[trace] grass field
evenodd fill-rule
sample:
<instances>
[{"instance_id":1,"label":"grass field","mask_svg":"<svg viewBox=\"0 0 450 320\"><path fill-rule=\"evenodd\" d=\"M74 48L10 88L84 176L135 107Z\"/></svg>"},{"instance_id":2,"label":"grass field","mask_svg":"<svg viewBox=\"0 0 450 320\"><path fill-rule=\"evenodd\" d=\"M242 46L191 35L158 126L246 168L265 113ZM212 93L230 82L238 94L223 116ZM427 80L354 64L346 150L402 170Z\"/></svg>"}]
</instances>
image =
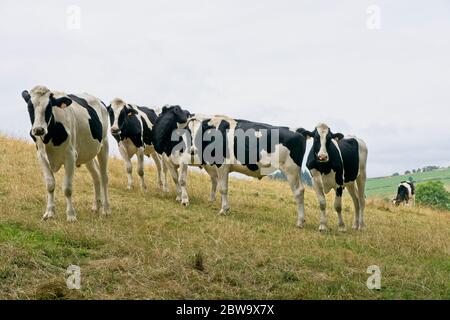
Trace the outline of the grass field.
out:
<instances>
[{"instance_id":1,"label":"grass field","mask_svg":"<svg viewBox=\"0 0 450 320\"><path fill-rule=\"evenodd\" d=\"M443 182L446 186L450 192L450 168L445 168L427 172L415 173L408 175L404 175L393 177L388 177L376 178L368 179L366 187L366 195L369 197L376 197L393 199L396 195L398 184L402 181L408 180L409 177L413 177L417 183L429 181L434 181L439 180Z\"/></svg>"},{"instance_id":2,"label":"grass field","mask_svg":"<svg viewBox=\"0 0 450 320\"><path fill-rule=\"evenodd\" d=\"M450 299L450 214L425 208L394 208L383 200L369 199L366 213L367 229L363 232L349 231L343 234L337 232L337 216L329 209L329 232L318 233L319 212L316 199L311 190L306 191L306 228L298 229L295 225L296 217L294 200L286 183L272 180L252 181L230 180L231 213L227 216L218 216L219 203L208 204L209 182L205 175L190 172L188 184L191 203L186 209L174 201L173 185L170 193L164 194L154 186L155 173L152 167L145 168L150 191L144 194L138 189L131 191L125 190L126 179L122 164L118 159L110 161L110 191L113 213L108 219L91 213L92 185L85 168L77 169L74 185L74 200L79 220L73 224L65 221L65 205L61 190L57 189L57 218L50 221L41 221L46 199L44 184L36 159L34 145L0 136L0 299L122 299L126 298L169 299L181 298L204 299L208 298L267 299ZM81 267L81 290L69 290L66 286L66 268L73 264ZM367 267L378 264L382 273L381 290L370 290L366 287ZM344 202L344 216L347 226L351 226L352 206L347 195ZM56 179L60 186L61 178L60 172Z\"/></svg>"}]
</instances>

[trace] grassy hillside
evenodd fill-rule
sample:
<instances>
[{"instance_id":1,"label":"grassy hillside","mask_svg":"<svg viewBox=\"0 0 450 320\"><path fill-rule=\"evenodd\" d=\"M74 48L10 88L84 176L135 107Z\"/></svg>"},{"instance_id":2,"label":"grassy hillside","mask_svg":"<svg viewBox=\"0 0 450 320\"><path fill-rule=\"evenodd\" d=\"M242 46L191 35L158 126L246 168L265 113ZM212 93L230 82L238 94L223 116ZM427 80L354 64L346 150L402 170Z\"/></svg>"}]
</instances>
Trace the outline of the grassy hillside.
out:
<instances>
[{"instance_id":1,"label":"grassy hillside","mask_svg":"<svg viewBox=\"0 0 450 320\"><path fill-rule=\"evenodd\" d=\"M417 183L423 182L439 180L443 182L447 187L450 191L450 168L446 169L442 169L426 172L417 173L413 173L409 175L404 175L393 177L388 177L376 178L368 179L366 187L366 196L371 197L394 198L396 194L398 185L402 181L408 180L408 178L412 176Z\"/></svg>"},{"instance_id":2,"label":"grassy hillside","mask_svg":"<svg viewBox=\"0 0 450 320\"><path fill-rule=\"evenodd\" d=\"M174 201L174 193L164 194L155 187L153 167L146 168L150 191L144 194L138 189L131 191L125 190L126 178L121 161L113 160L110 166L110 192L114 214L109 219L90 213L92 186L85 168L77 169L74 185L74 202L78 211L78 221L70 224L65 221L65 205L61 190L57 189L57 219L41 222L46 196L33 145L0 136L0 299L86 298L161 298L165 299L182 298L202 299L206 298L369 299L426 299L450 299L450 217L449 213L420 208L395 208L380 200L370 200L366 212L367 231L361 232L350 230L344 234L337 233L337 218L335 213L329 214L329 232L318 233L319 214L316 198L309 189L306 195L306 229L296 229L294 200L286 183L266 180L258 181L230 180L231 213L227 216L217 216L219 203L208 204L209 180L203 175L191 172L189 176L190 207L184 208ZM71 263L81 267L81 290L68 290L65 285L66 269ZM377 264L382 270L382 289L376 292L366 288L367 268ZM347 196L344 202L344 217L348 227L352 223L352 206ZM60 186L61 178L60 172L56 180Z\"/></svg>"}]
</instances>

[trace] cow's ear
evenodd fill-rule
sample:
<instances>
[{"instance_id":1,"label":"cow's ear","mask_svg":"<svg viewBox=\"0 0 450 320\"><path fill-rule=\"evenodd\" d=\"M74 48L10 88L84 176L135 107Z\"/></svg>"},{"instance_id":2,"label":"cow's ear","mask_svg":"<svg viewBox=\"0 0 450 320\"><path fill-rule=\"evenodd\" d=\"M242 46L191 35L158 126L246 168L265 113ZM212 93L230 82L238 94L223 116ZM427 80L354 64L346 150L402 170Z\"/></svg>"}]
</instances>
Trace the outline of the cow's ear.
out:
<instances>
[{"instance_id":1,"label":"cow's ear","mask_svg":"<svg viewBox=\"0 0 450 320\"><path fill-rule=\"evenodd\" d=\"M168 106L166 105L164 106L163 107L161 111L161 113L164 113L168 110Z\"/></svg>"},{"instance_id":2,"label":"cow's ear","mask_svg":"<svg viewBox=\"0 0 450 320\"><path fill-rule=\"evenodd\" d=\"M65 108L71 105L72 101L70 98L66 97L54 98L53 94L50 95L50 101L51 99L52 106L56 106L60 108Z\"/></svg>"},{"instance_id":3,"label":"cow's ear","mask_svg":"<svg viewBox=\"0 0 450 320\"><path fill-rule=\"evenodd\" d=\"M138 113L135 109L129 108L127 108L127 113L128 117L130 117L134 115L137 115Z\"/></svg>"},{"instance_id":4,"label":"cow's ear","mask_svg":"<svg viewBox=\"0 0 450 320\"><path fill-rule=\"evenodd\" d=\"M22 96L25 101L25 102L29 103L28 102L31 98L29 92L26 90L25 89L22 93Z\"/></svg>"},{"instance_id":5,"label":"cow's ear","mask_svg":"<svg viewBox=\"0 0 450 320\"><path fill-rule=\"evenodd\" d=\"M111 109L111 104L107 106L106 105L106 109L109 111L107 112L111 112L112 108Z\"/></svg>"},{"instance_id":6,"label":"cow's ear","mask_svg":"<svg viewBox=\"0 0 450 320\"><path fill-rule=\"evenodd\" d=\"M338 141L344 138L344 135L341 133L334 133L336 134L332 134L332 138Z\"/></svg>"},{"instance_id":7,"label":"cow's ear","mask_svg":"<svg viewBox=\"0 0 450 320\"><path fill-rule=\"evenodd\" d=\"M313 133L303 128L300 128L296 130L296 132L301 134L307 139L309 139L313 137Z\"/></svg>"}]
</instances>

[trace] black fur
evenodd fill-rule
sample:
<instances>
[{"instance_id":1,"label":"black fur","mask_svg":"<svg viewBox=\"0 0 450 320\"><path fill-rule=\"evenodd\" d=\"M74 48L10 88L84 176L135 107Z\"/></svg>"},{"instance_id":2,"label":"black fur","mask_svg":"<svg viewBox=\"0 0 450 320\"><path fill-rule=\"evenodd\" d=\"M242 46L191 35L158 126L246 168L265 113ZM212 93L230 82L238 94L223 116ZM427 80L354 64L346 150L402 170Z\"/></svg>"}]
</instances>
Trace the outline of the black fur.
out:
<instances>
[{"instance_id":1,"label":"black fur","mask_svg":"<svg viewBox=\"0 0 450 320\"><path fill-rule=\"evenodd\" d=\"M90 129L93 139L94 139L98 140L101 144L102 139L102 135L103 129L102 124L97 113L94 108L89 105L86 100L77 96L73 94L69 94L68 97L76 102L88 111L90 117L89 122Z\"/></svg>"},{"instance_id":2,"label":"black fur","mask_svg":"<svg viewBox=\"0 0 450 320\"><path fill-rule=\"evenodd\" d=\"M176 130L178 124L186 123L188 118L191 114L187 110L183 110L180 106L171 106L169 107L163 107L162 112L156 120L155 124L153 128L153 141L155 149L157 153L161 154L165 153L170 156L174 147L178 145L182 140L181 136L175 141L171 141L172 132Z\"/></svg>"}]
</instances>

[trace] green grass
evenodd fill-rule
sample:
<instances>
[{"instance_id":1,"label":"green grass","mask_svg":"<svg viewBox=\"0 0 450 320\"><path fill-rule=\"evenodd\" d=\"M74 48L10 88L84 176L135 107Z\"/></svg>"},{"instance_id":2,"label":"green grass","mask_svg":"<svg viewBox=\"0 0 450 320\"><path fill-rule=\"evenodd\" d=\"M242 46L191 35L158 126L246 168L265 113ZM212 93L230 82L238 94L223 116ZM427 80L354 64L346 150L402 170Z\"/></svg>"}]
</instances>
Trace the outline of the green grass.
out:
<instances>
[{"instance_id":1,"label":"green grass","mask_svg":"<svg viewBox=\"0 0 450 320\"><path fill-rule=\"evenodd\" d=\"M79 217L76 223L65 222L65 203L60 188L56 189L57 217L50 221L41 221L46 199L45 190L33 145L0 136L0 299L206 299L210 298L245 299L450 299L450 216L448 212L422 208L392 207L388 202L369 198L366 213L367 229L362 233L350 229L344 234L337 232L337 216L332 211L332 196L328 197L329 232L318 232L319 218L317 199L311 190L306 191L306 225L304 229L296 228L295 202L286 182L266 180L230 180L230 201L232 208L228 216L218 216L219 202L209 204L209 180L205 175L189 172L188 187L191 203L186 209L176 202L172 184L170 193L165 194L155 186L155 172L153 167L145 167L149 191L144 193L137 189L126 191L126 177L122 163L116 159L110 162L110 191L113 213L110 218L102 218L91 212L92 186L86 168L77 169L74 184L74 203ZM366 287L367 267L376 264L382 270L382 289L374 292ZM81 267L81 290L69 290L66 286L66 268L73 264ZM346 225L351 226L353 206L345 195L343 210ZM57 181L60 186L62 174L58 172Z\"/></svg>"},{"instance_id":2,"label":"green grass","mask_svg":"<svg viewBox=\"0 0 450 320\"><path fill-rule=\"evenodd\" d=\"M388 177L374 178L368 179L366 186L366 195L369 197L378 197L391 199L395 197L397 190L398 184L402 181L407 180L412 176L417 183L429 181L434 181L438 180L443 182L450 191L450 168L446 169L440 169L432 171L420 173L413 173L409 175L403 175L392 177Z\"/></svg>"}]
</instances>

